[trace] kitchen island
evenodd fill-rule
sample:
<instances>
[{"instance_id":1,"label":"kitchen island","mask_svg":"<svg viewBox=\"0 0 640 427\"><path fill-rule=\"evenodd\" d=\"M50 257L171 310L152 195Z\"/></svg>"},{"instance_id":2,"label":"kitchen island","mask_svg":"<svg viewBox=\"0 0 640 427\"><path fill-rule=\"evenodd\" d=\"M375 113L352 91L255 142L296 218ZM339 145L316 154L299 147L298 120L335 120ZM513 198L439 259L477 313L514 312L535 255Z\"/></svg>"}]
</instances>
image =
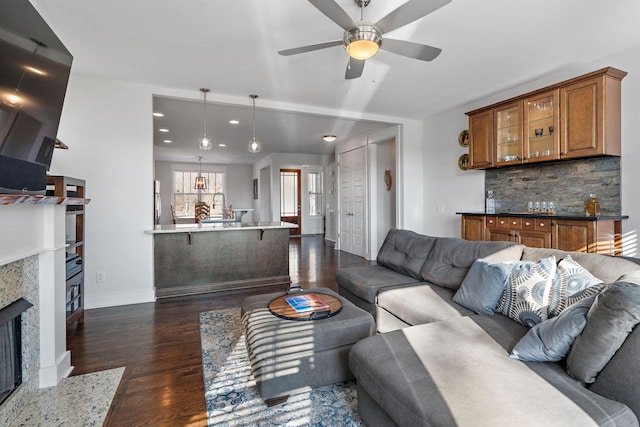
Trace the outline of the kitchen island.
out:
<instances>
[{"instance_id":1,"label":"kitchen island","mask_svg":"<svg viewBox=\"0 0 640 427\"><path fill-rule=\"evenodd\" d=\"M160 298L281 284L285 287L290 284L289 269L289 229L297 226L284 222L254 222L248 223L232 222L225 223L157 225L154 229L146 232L154 235L154 265L155 297Z\"/></svg>"}]
</instances>

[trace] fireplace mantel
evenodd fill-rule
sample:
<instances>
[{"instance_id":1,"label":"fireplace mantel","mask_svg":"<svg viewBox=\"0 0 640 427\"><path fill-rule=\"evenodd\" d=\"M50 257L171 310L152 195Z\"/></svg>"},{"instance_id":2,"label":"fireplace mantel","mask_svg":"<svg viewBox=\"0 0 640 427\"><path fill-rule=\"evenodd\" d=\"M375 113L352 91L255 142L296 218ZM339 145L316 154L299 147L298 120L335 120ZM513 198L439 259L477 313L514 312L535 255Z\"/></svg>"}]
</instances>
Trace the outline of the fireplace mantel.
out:
<instances>
[{"instance_id":1,"label":"fireplace mantel","mask_svg":"<svg viewBox=\"0 0 640 427\"><path fill-rule=\"evenodd\" d=\"M0 266L32 256L38 256L38 293L39 317L38 321L39 335L39 364L37 376L39 388L54 386L72 371L70 352L66 348L65 289L65 263L66 241L65 237L66 205L86 205L89 199L23 195L10 195L0 194L0 235L2 239L0 246Z\"/></svg>"}]
</instances>

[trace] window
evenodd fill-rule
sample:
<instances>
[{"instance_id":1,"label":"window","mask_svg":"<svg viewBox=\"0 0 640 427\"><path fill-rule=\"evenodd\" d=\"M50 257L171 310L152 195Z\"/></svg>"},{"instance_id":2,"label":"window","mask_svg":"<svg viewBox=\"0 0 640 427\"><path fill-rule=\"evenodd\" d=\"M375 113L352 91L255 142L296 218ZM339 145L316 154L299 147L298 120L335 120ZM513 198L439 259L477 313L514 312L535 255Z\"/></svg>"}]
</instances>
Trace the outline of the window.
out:
<instances>
[{"instance_id":1,"label":"window","mask_svg":"<svg viewBox=\"0 0 640 427\"><path fill-rule=\"evenodd\" d=\"M203 170L201 175L205 177L207 184L207 190L198 190L194 189L194 182L199 173L197 168L193 170L183 169L177 169L173 170L173 200L176 216L195 216L195 203L199 201L206 202L211 208L211 216L222 216L224 204L224 193L226 189L226 171L218 170Z\"/></svg>"},{"instance_id":2,"label":"window","mask_svg":"<svg viewBox=\"0 0 640 427\"><path fill-rule=\"evenodd\" d=\"M318 171L314 172L309 172L309 216L322 216L323 212L323 173Z\"/></svg>"},{"instance_id":3,"label":"window","mask_svg":"<svg viewBox=\"0 0 640 427\"><path fill-rule=\"evenodd\" d=\"M281 170L280 174L281 186L281 216L298 216L298 199L299 189L298 184L299 174L299 170Z\"/></svg>"}]
</instances>

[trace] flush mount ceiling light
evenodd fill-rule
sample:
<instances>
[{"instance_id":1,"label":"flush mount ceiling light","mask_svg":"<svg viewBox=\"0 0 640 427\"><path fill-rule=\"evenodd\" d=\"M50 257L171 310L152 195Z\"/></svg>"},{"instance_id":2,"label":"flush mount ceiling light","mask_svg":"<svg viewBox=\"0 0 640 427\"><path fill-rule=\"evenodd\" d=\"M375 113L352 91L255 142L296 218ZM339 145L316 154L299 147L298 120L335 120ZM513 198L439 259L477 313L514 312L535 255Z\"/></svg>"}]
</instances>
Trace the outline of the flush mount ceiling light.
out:
<instances>
[{"instance_id":1,"label":"flush mount ceiling light","mask_svg":"<svg viewBox=\"0 0 640 427\"><path fill-rule=\"evenodd\" d=\"M259 97L258 95L252 94L248 96L252 99L253 107L252 106L253 115L253 136L251 140L248 145L248 151L251 153L257 153L261 151L261 143L256 139L255 120L255 99Z\"/></svg>"},{"instance_id":2,"label":"flush mount ceiling light","mask_svg":"<svg viewBox=\"0 0 640 427\"><path fill-rule=\"evenodd\" d=\"M336 135L324 135L322 138L324 141L329 143L333 142L337 139Z\"/></svg>"},{"instance_id":3,"label":"flush mount ceiling light","mask_svg":"<svg viewBox=\"0 0 640 427\"><path fill-rule=\"evenodd\" d=\"M159 112L154 112L152 115L155 117L164 117L164 114Z\"/></svg>"},{"instance_id":4,"label":"flush mount ceiling light","mask_svg":"<svg viewBox=\"0 0 640 427\"><path fill-rule=\"evenodd\" d=\"M200 190L207 189L207 183L205 178L200 174L202 173L201 162L202 156L198 156L198 160L200 165L198 177L195 178L194 185L194 189Z\"/></svg>"},{"instance_id":5,"label":"flush mount ceiling light","mask_svg":"<svg viewBox=\"0 0 640 427\"><path fill-rule=\"evenodd\" d=\"M207 138L206 127L206 96L210 89L204 88L200 88L200 90L203 94L203 115L204 129L202 138L199 139L199 148L203 150L210 150L212 147L211 141Z\"/></svg>"}]
</instances>

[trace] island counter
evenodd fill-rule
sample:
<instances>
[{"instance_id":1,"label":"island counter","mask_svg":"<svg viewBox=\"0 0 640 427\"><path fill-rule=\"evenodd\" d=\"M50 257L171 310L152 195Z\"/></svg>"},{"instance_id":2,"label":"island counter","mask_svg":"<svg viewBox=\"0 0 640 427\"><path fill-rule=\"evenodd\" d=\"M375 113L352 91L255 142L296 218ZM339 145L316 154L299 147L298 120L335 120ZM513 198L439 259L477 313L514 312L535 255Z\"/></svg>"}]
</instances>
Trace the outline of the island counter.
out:
<instances>
[{"instance_id":1,"label":"island counter","mask_svg":"<svg viewBox=\"0 0 640 427\"><path fill-rule=\"evenodd\" d=\"M284 222L258 222L244 223L226 223L158 225L146 233L154 235L154 258L155 294L157 298L169 297L281 284L286 287L290 284L289 267L289 229L297 226Z\"/></svg>"}]
</instances>

